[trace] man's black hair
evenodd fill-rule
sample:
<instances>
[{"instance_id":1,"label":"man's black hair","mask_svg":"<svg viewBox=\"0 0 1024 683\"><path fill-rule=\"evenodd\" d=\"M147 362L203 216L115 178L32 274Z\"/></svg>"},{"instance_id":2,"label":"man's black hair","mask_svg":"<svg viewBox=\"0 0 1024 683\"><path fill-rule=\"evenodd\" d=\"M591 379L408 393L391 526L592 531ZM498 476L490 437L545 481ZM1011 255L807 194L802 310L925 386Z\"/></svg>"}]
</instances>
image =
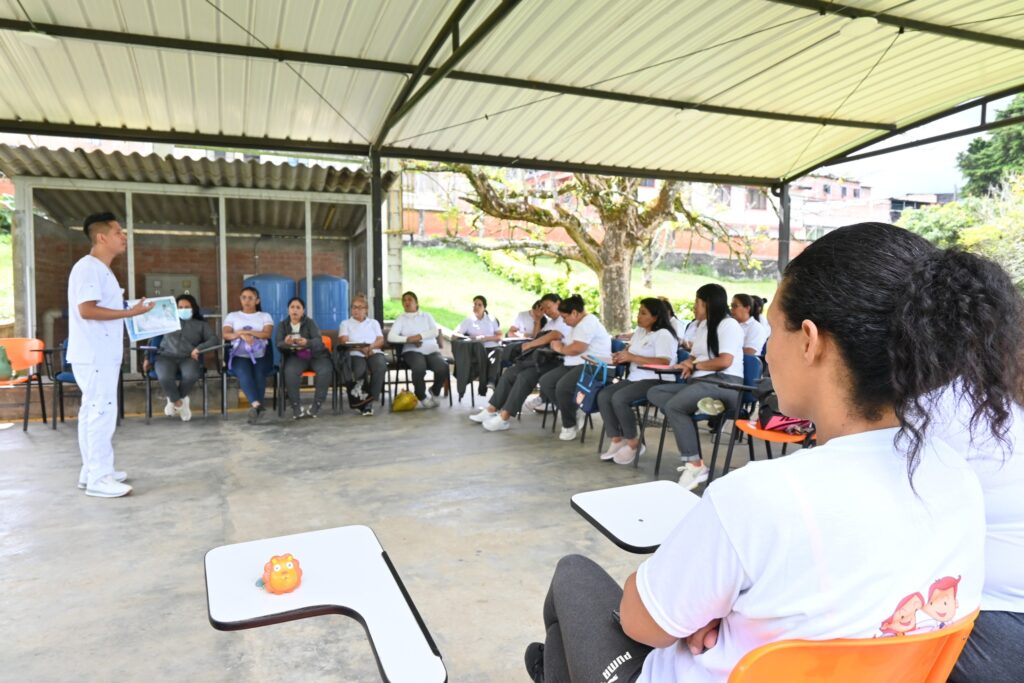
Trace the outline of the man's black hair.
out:
<instances>
[{"instance_id":1,"label":"man's black hair","mask_svg":"<svg viewBox=\"0 0 1024 683\"><path fill-rule=\"evenodd\" d=\"M118 220L112 212L102 212L90 215L86 217L83 223L83 232L87 238L91 239L90 230L91 225L98 223L107 223Z\"/></svg>"}]
</instances>

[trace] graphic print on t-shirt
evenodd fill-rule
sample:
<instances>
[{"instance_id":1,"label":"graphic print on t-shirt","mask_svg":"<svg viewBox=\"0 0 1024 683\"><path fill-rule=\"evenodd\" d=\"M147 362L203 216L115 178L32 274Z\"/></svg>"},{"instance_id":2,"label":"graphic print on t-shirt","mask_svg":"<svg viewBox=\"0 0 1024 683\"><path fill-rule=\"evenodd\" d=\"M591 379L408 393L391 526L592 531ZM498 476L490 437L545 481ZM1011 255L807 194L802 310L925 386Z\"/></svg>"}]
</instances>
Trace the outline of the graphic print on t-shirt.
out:
<instances>
[{"instance_id":1,"label":"graphic print on t-shirt","mask_svg":"<svg viewBox=\"0 0 1024 683\"><path fill-rule=\"evenodd\" d=\"M957 598L957 589L962 577L945 576L934 581L929 588L927 602L920 592L911 593L899 601L894 612L880 624L880 637L907 635L924 633L944 628L954 620L959 604ZM918 619L917 612L922 612L927 618Z\"/></svg>"}]
</instances>

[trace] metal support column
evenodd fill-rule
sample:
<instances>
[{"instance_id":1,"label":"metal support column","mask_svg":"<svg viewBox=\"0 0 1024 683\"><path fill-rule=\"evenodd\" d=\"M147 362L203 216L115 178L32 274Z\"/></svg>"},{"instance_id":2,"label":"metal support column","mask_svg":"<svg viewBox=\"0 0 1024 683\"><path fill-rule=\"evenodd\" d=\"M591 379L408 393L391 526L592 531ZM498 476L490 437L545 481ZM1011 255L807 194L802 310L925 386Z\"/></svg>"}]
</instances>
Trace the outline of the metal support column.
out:
<instances>
[{"instance_id":1,"label":"metal support column","mask_svg":"<svg viewBox=\"0 0 1024 683\"><path fill-rule=\"evenodd\" d=\"M127 297L130 301L136 298L135 251L133 204L133 192L125 192L125 228L127 235L127 249L126 253L127 267ZM137 354L131 352L129 356L129 364L128 371L132 373L138 371Z\"/></svg>"},{"instance_id":2,"label":"metal support column","mask_svg":"<svg viewBox=\"0 0 1024 683\"><path fill-rule=\"evenodd\" d=\"M313 264L312 241L312 226L311 203L307 198L304 202L305 242L305 261L306 283L307 287L306 292L306 313L312 319L314 314Z\"/></svg>"},{"instance_id":3,"label":"metal support column","mask_svg":"<svg viewBox=\"0 0 1024 683\"><path fill-rule=\"evenodd\" d=\"M778 194L781 207L781 215L778 238L779 242L778 249L778 266L780 277L788 264L790 259L791 223L791 204L788 183L781 183Z\"/></svg>"},{"instance_id":4,"label":"metal support column","mask_svg":"<svg viewBox=\"0 0 1024 683\"><path fill-rule=\"evenodd\" d=\"M368 276L371 281L369 295L375 319L384 321L383 302L386 294L383 290L383 265L382 252L383 248L382 209L383 196L381 170L381 160L379 150L372 148L370 152L371 172L371 229L366 239L367 249L367 264Z\"/></svg>"},{"instance_id":5,"label":"metal support column","mask_svg":"<svg viewBox=\"0 0 1024 683\"><path fill-rule=\"evenodd\" d=\"M34 236L33 188L24 177L14 177L15 209L12 233L13 261L16 291L20 289L20 296L15 297L15 334L24 337L34 337L36 326Z\"/></svg>"}]
</instances>

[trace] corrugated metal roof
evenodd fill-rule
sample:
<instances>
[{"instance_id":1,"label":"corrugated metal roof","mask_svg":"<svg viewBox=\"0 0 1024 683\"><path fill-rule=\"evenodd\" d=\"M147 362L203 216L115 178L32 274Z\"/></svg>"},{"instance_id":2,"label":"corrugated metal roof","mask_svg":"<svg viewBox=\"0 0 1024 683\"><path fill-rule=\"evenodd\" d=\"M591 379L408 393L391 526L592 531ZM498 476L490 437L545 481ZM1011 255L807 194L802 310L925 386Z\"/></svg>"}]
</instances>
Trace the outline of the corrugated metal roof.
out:
<instances>
[{"instance_id":1,"label":"corrugated metal roof","mask_svg":"<svg viewBox=\"0 0 1024 683\"><path fill-rule=\"evenodd\" d=\"M519 4L455 69L482 77L505 77L633 95L649 102L628 103L469 81L454 74L426 95L381 143L393 154L404 149L609 165L683 173L778 179L884 134L885 130L746 117L650 104L656 98L765 112L903 126L974 98L1024 85L1024 49L880 24L860 36L833 3L820 11L769 0L579 0L572 2L525 2ZM123 0L22 0L34 22L231 46L263 47L321 56L382 60L390 65L380 70L64 38L48 49L32 47L15 31L0 31L0 119L27 125L68 124L172 133L238 136L259 147L261 140L363 145L376 138L402 85L459 0L402 0L309 2L305 0L162 0L156 4ZM895 4L888 0L844 0L849 7L1024 41L1019 0L939 0ZM460 34L464 42L499 4L499 0L478 0L461 21ZM26 20L17 2L0 0L0 19ZM438 67L453 51L449 40L431 63Z\"/></svg>"},{"instance_id":2,"label":"corrugated metal roof","mask_svg":"<svg viewBox=\"0 0 1024 683\"><path fill-rule=\"evenodd\" d=\"M310 166L239 160L178 158L168 156L113 153L94 151L0 146L0 172L10 177L25 176L198 186L207 188L223 187L322 193L370 194L369 175L363 171L314 165ZM214 229L216 205L209 198L133 193L133 211L136 224L149 228ZM228 225L236 232L304 233L304 209L301 201L232 198L227 200ZM87 214L108 209L120 215L125 214L123 193L37 189L35 194L37 203L54 219L65 225L79 224ZM363 206L326 204L313 202L312 223L318 235L350 236L362 226L365 212ZM397 176L388 171L382 179L388 189Z\"/></svg>"}]
</instances>

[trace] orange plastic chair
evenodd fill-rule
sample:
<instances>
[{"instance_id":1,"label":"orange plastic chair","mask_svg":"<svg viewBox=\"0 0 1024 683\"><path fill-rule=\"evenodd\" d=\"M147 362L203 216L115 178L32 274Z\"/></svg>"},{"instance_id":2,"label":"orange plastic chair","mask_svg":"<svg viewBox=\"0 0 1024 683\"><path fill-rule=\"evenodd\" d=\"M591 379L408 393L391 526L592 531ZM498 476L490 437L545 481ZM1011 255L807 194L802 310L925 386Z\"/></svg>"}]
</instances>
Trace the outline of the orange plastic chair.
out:
<instances>
[{"instance_id":1,"label":"orange plastic chair","mask_svg":"<svg viewBox=\"0 0 1024 683\"><path fill-rule=\"evenodd\" d=\"M920 635L887 637L870 639L841 639L821 641L793 640L772 643L753 650L743 657L730 674L728 683L909 683L945 683L968 639L978 614L975 612L943 629Z\"/></svg>"},{"instance_id":2,"label":"orange plastic chair","mask_svg":"<svg viewBox=\"0 0 1024 683\"><path fill-rule=\"evenodd\" d=\"M12 370L19 375L9 380L0 380L0 389L7 388L14 388L24 384L25 389L23 431L27 431L27 425L30 409L31 385L32 381L37 381L40 399L41 413L45 425L47 421L41 375L37 367L44 363L44 344L42 340L31 338L1 338L0 345L4 347L11 363Z\"/></svg>"}]
</instances>

